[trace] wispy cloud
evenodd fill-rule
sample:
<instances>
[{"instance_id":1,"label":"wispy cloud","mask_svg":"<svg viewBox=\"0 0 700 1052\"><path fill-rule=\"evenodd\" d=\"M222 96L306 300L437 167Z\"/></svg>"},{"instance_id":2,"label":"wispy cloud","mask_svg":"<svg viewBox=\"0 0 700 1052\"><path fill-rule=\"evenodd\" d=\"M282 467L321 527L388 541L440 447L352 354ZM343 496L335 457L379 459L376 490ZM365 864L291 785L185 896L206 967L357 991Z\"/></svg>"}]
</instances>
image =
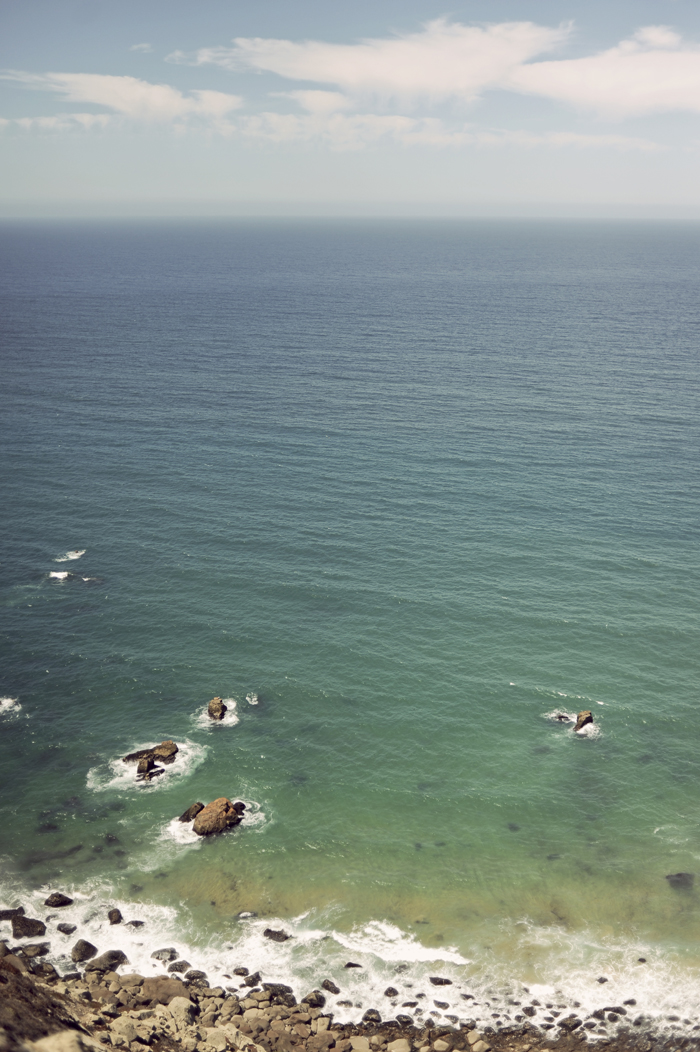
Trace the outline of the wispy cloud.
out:
<instances>
[{"instance_id":1,"label":"wispy cloud","mask_svg":"<svg viewBox=\"0 0 700 1052\"><path fill-rule=\"evenodd\" d=\"M151 53L153 50L151 43L139 43L131 46L129 49L131 51L143 53Z\"/></svg>"},{"instance_id":2,"label":"wispy cloud","mask_svg":"<svg viewBox=\"0 0 700 1052\"><path fill-rule=\"evenodd\" d=\"M554 28L537 25L531 22L511 22L480 26L468 26L441 18L427 23L420 32L385 38L366 39L356 44L339 44L316 41L294 42L290 40L259 38L234 38L234 47L203 48L189 55L178 50L167 57L169 61L196 65L215 64L234 70L249 69L274 73L289 79L336 85L354 97L378 96L384 98L444 100L455 97L465 100L475 99L485 88L499 85L522 63L552 49L567 39L571 28L567 25Z\"/></svg>"},{"instance_id":3,"label":"wispy cloud","mask_svg":"<svg viewBox=\"0 0 700 1052\"><path fill-rule=\"evenodd\" d=\"M243 100L238 96L207 90L195 90L186 94L167 84L155 84L129 76L118 76L82 73L57 73L35 74L19 71L3 71L0 78L17 82L25 87L50 91L71 102L95 104L132 120L151 122L182 123L191 120L214 122L224 119L232 111L240 107Z\"/></svg>"},{"instance_id":4,"label":"wispy cloud","mask_svg":"<svg viewBox=\"0 0 700 1052\"><path fill-rule=\"evenodd\" d=\"M684 43L679 35L668 26L647 26L616 46L591 56L565 60L545 61L523 65L512 71L505 86L595 111L604 116L620 118L672 111L700 112L700 49L698 45Z\"/></svg>"}]
</instances>

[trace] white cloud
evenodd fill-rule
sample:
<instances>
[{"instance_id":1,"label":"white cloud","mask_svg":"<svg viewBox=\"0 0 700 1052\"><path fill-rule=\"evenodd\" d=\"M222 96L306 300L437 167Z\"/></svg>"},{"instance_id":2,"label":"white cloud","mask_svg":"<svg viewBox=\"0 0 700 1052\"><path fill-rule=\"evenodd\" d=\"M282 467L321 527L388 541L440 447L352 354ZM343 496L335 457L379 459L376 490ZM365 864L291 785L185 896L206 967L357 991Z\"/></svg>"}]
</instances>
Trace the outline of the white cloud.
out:
<instances>
[{"instance_id":1,"label":"white cloud","mask_svg":"<svg viewBox=\"0 0 700 1052\"><path fill-rule=\"evenodd\" d=\"M132 45L129 49L130 51L144 53L151 53L153 50L151 43L139 43Z\"/></svg>"},{"instance_id":2,"label":"white cloud","mask_svg":"<svg viewBox=\"0 0 700 1052\"><path fill-rule=\"evenodd\" d=\"M6 71L0 74L1 79L17 81L26 87L52 91L68 101L99 105L131 119L142 121L181 122L193 119L217 122L242 105L240 97L215 91L195 90L186 95L168 84L154 84L133 77L78 73L61 73L33 74L17 71Z\"/></svg>"},{"instance_id":3,"label":"white cloud","mask_svg":"<svg viewBox=\"0 0 700 1052\"><path fill-rule=\"evenodd\" d=\"M568 36L569 26L545 27L529 22L511 22L480 26L469 26L438 19L425 25L420 32L388 38L368 39L356 44L337 44L318 41L293 42L289 40L260 38L234 38L234 48L203 48L190 57L179 51L168 56L168 60L199 65L213 63L232 69L249 69L271 72L290 79L337 85L345 92L356 97L376 96L387 98L443 100L455 97L465 100L475 99L485 88L498 85L520 64L562 43Z\"/></svg>"},{"instance_id":4,"label":"white cloud","mask_svg":"<svg viewBox=\"0 0 700 1052\"><path fill-rule=\"evenodd\" d=\"M672 111L700 112L700 47L683 43L679 35L666 26L649 26L641 29L631 38L612 48L594 55L575 59L546 61L523 65L512 71L504 86L595 111L604 116L618 118Z\"/></svg>"}]
</instances>

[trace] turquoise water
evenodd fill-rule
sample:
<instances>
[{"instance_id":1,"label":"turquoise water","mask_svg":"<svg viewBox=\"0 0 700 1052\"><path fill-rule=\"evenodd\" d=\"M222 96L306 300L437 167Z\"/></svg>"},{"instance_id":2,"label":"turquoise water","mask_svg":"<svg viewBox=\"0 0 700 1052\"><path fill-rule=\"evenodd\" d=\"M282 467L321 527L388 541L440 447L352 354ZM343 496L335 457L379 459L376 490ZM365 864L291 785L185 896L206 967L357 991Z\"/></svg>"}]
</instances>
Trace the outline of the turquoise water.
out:
<instances>
[{"instance_id":1,"label":"turquoise water","mask_svg":"<svg viewBox=\"0 0 700 1052\"><path fill-rule=\"evenodd\" d=\"M456 979L448 1014L464 1015L458 992L516 984L614 1004L631 995L652 1014L676 1009L698 1021L698 891L671 887L666 874L696 871L700 857L697 708L699 615L698 298L700 227L663 224L386 223L6 224L2 230L3 405L2 664L0 728L2 904L40 902L47 886L79 892L76 919L105 941L94 906L113 900L148 922L141 935L110 932L145 969L155 945L175 938L214 977L243 961L297 987L333 974L353 1002L335 1012L358 1018L403 961L416 984L437 968ZM223 795L248 802L250 818L232 834L205 844L173 820L191 803ZM167 736L183 747L177 763L149 787L137 786L119 756ZM592 709L596 732L581 736L549 716ZM232 701L227 726L210 726L201 713L215 693ZM261 938L270 923L296 935L282 946ZM343 971L348 954L366 965L360 976ZM54 935L56 959L72 942Z\"/></svg>"}]
</instances>

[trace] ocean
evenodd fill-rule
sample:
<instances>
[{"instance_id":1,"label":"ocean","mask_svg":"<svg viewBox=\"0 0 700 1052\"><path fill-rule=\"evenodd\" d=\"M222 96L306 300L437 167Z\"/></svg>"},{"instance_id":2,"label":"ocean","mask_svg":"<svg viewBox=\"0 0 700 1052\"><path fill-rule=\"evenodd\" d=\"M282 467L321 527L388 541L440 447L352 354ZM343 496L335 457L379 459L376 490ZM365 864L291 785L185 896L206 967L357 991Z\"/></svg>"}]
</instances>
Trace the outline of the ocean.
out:
<instances>
[{"instance_id":1,"label":"ocean","mask_svg":"<svg viewBox=\"0 0 700 1052\"><path fill-rule=\"evenodd\" d=\"M76 901L49 921L52 963L67 972L73 938L56 932L57 920L71 920L102 949L124 948L132 969L155 975L154 950L168 945L223 986L242 965L303 994L329 977L342 991L327 1000L337 1019L360 1019L365 1009L504 1027L528 998L579 1004L581 1012L629 1000L658 1029L700 1025L700 784L698 763L700 439L700 226L693 224L539 221L224 221L6 222L1 227L3 500L0 545L0 905L45 918L48 891L67 891ZM223 796L248 804L242 827L204 841L176 819L191 803ZM122 755L167 738L179 743L178 759L161 777L140 785ZM580 734L554 717L591 709L595 722ZM214 694L228 700L227 719L213 726L205 707ZM105 910L114 904L144 927L108 926ZM263 936L267 927L293 936L281 944ZM435 992L430 974L453 980Z\"/></svg>"}]
</instances>

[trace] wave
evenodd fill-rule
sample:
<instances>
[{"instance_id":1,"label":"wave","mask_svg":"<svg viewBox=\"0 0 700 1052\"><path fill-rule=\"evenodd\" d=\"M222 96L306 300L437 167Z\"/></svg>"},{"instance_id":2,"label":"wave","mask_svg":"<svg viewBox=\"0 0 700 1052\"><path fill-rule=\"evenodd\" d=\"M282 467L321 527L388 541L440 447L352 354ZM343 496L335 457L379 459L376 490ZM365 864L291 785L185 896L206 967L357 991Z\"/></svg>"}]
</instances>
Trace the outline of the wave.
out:
<instances>
[{"instance_id":1,"label":"wave","mask_svg":"<svg viewBox=\"0 0 700 1052\"><path fill-rule=\"evenodd\" d=\"M149 782L136 781L136 763L124 764L122 756L130 752L152 747L153 742L140 743L132 746L119 756L90 769L86 778L87 787L94 791L118 790L123 791L142 791L155 790L162 786L172 784L173 780L184 778L191 774L204 761L207 751L206 746L185 739L177 742L179 750L174 763L164 766L164 773Z\"/></svg>"},{"instance_id":2,"label":"wave","mask_svg":"<svg viewBox=\"0 0 700 1052\"><path fill-rule=\"evenodd\" d=\"M67 571L51 571L48 575L49 579L52 579L60 581L64 581L76 576L71 573Z\"/></svg>"},{"instance_id":3,"label":"wave","mask_svg":"<svg viewBox=\"0 0 700 1052\"><path fill-rule=\"evenodd\" d=\"M567 729L574 733L573 729L576 724L578 713L569 713L562 709L556 709L550 712L543 713L543 718L558 722L567 727ZM594 722L586 725L576 733L576 737L598 738L601 733L600 725Z\"/></svg>"},{"instance_id":4,"label":"wave","mask_svg":"<svg viewBox=\"0 0 700 1052\"><path fill-rule=\"evenodd\" d=\"M251 692L246 695L246 700L249 704L254 706L259 704L260 699L258 694L254 692Z\"/></svg>"},{"instance_id":5,"label":"wave","mask_svg":"<svg viewBox=\"0 0 700 1052\"><path fill-rule=\"evenodd\" d=\"M501 1029L527 1020L522 1008L534 1005L533 1024L547 1027L556 1036L556 1018L549 1015L550 1007L562 1018L571 1013L596 1025L591 1037L612 1036L618 1023L591 1016L619 1005L619 1025L634 1023L669 1036L691 1031L700 1017L700 966L695 960L629 939L603 939L592 931L573 932L558 926L544 927L526 919L501 925L509 950L497 959L489 948L466 957L455 947L432 948L388 920L375 920L341 932L334 923L334 909L310 911L289 919L243 912L225 922L225 934L207 934L185 908L124 900L103 883L76 889L60 887L75 899L73 905L47 914L43 902L53 887L23 891L6 880L0 888L0 902L24 904L28 915L46 917L50 954L46 959L62 973L74 970L69 951L78 937L89 939L101 950L120 949L128 956L123 971L151 975L162 974L168 966L152 957L153 952L168 947L208 976L210 984L233 988L243 985L232 969L242 966L261 973L262 981L287 983L299 999L329 978L340 991L327 994L326 1009L341 1023L359 1022L367 1008L376 1008L385 1020L400 1014L412 1017L417 1024L473 1022L480 1029ZM161 832L181 845L196 844L187 825L173 820ZM121 910L125 923L110 927L106 912L115 906ZM290 936L283 942L272 941L263 933L270 928ZM76 932L65 936L56 929L59 922L76 924ZM0 922L0 940L9 932L10 922Z\"/></svg>"},{"instance_id":6,"label":"wave","mask_svg":"<svg viewBox=\"0 0 700 1052\"><path fill-rule=\"evenodd\" d=\"M81 550L71 550L67 552L63 555L56 558L54 561L58 562L62 562L76 560L82 557L86 553L87 549Z\"/></svg>"},{"instance_id":7,"label":"wave","mask_svg":"<svg viewBox=\"0 0 700 1052\"><path fill-rule=\"evenodd\" d=\"M237 701L233 698L223 698L222 700L227 707L227 711L222 720L212 720L208 715L208 706L192 714L192 718L197 727L209 729L218 726L232 727L236 725L240 722L240 718L237 713Z\"/></svg>"}]
</instances>

